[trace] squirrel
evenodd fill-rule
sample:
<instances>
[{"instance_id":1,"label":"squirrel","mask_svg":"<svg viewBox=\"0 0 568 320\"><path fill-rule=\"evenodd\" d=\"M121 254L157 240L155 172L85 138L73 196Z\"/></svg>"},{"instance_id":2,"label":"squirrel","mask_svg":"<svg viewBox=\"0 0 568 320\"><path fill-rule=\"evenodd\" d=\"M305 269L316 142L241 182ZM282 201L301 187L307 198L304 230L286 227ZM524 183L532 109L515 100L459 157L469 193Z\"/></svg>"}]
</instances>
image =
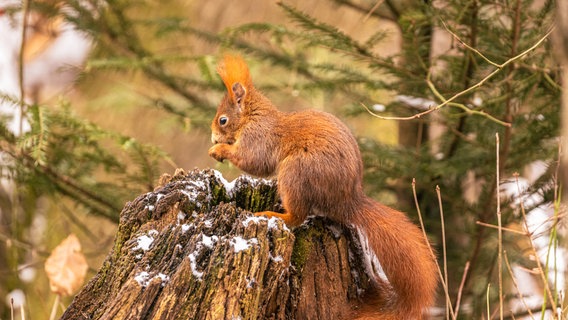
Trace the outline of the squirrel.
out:
<instances>
[{"instance_id":1,"label":"squirrel","mask_svg":"<svg viewBox=\"0 0 568 320\"><path fill-rule=\"evenodd\" d=\"M420 229L403 213L379 203L364 194L362 183L363 165L357 142L347 126L331 114L320 111L281 112L253 85L247 64L240 56L226 55L216 69L226 87L227 92L220 103L211 126L213 146L209 150L209 156L221 162L226 159L245 172L260 177L277 177L279 194L285 213L267 211L255 213L257 216L280 217L289 226L299 226L310 215L325 216L344 225L354 225L366 238L370 248L378 258L388 282L375 275L373 292L377 293L376 299L354 315L354 319L425 319L427 309L433 304L438 280L436 262Z\"/></svg>"}]
</instances>

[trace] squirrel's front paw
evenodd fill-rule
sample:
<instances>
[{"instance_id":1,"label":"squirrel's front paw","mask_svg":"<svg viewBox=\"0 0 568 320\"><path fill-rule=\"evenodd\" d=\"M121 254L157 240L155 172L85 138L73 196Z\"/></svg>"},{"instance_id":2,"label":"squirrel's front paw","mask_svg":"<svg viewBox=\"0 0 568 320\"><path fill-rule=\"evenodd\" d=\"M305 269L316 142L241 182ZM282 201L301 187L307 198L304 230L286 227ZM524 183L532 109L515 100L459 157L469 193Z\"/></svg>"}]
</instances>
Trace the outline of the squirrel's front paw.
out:
<instances>
[{"instance_id":1,"label":"squirrel's front paw","mask_svg":"<svg viewBox=\"0 0 568 320\"><path fill-rule=\"evenodd\" d=\"M215 144L214 146L210 148L208 152L209 156L220 162L222 162L226 159L225 150L224 144Z\"/></svg>"}]
</instances>

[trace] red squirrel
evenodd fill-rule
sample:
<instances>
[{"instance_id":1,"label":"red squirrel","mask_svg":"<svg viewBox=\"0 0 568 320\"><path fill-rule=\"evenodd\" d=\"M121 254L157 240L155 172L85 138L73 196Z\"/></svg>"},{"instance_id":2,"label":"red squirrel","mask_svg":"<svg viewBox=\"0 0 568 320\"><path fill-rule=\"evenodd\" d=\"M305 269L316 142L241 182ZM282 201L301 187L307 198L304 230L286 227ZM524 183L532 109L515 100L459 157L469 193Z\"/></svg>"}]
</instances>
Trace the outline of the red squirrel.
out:
<instances>
[{"instance_id":1,"label":"red squirrel","mask_svg":"<svg viewBox=\"0 0 568 320\"><path fill-rule=\"evenodd\" d=\"M319 111L281 112L260 92L254 87L246 62L239 56L226 55L216 69L228 90L220 103L211 126L213 147L209 148L209 155L219 161L228 160L240 169L250 174L262 177L277 177L279 194L285 213L267 211L255 213L257 216L280 217L289 226L301 225L309 215L325 216L344 225L353 225L367 237L368 244L379 260L388 282L375 275L375 291L378 295L369 306L354 314L355 319L426 319L425 311L433 304L438 278L434 258L419 228L409 220L405 214L375 201L364 194L362 185L363 165L357 142L346 125L333 115Z\"/></svg>"}]
</instances>

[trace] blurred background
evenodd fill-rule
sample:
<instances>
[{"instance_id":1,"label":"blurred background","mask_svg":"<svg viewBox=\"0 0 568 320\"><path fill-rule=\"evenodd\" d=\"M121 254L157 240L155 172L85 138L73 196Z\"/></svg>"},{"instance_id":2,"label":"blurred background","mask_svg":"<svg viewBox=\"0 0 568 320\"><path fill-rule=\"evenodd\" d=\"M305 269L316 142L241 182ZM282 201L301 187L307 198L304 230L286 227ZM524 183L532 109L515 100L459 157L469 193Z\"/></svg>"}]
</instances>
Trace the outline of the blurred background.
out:
<instances>
[{"instance_id":1,"label":"blurred background","mask_svg":"<svg viewBox=\"0 0 568 320\"><path fill-rule=\"evenodd\" d=\"M229 164L216 163L206 155L210 144L209 125L225 90L214 69L223 53L240 53L249 63L254 83L282 110L320 109L335 114L348 124L359 140L365 163L365 186L369 195L418 219L412 184L430 238L436 247L454 313L459 310L460 319L481 319L497 312L499 297L505 299L505 315L518 319L542 312L552 318L554 310L566 313L566 225L559 195L558 170L561 96L560 69L549 34L554 23L555 1L541 0L484 1L476 0L419 1L407 0L222 1L162 0L5 0L0 3L0 305L0 319L10 319L11 312L24 313L30 319L47 319L55 299L42 266L53 248L71 233L78 235L89 266L87 280L95 274L112 246L122 206L140 194L153 190L161 173L172 173L177 168L217 168L230 180L241 173ZM441 288L435 317L445 318L445 290ZM497 230L497 204L502 212L503 238L499 242ZM499 265L498 244L503 245L506 263ZM497 284L499 271L503 274L503 291ZM73 298L63 297L61 309ZM446 229L439 219L442 210Z\"/></svg>"}]
</instances>

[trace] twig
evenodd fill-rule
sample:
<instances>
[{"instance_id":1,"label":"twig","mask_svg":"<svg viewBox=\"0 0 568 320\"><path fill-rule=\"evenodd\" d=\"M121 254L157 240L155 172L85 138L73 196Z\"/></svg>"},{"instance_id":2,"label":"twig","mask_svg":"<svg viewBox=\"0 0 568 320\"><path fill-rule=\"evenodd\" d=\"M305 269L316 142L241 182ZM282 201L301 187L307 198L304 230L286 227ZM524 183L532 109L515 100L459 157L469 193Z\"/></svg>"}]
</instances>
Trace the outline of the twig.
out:
<instances>
[{"instance_id":1,"label":"twig","mask_svg":"<svg viewBox=\"0 0 568 320\"><path fill-rule=\"evenodd\" d=\"M359 103L365 108L368 113L377 118L384 120L392 120L403 121L417 119L422 117L423 116L433 112L442 107L438 106L434 108L430 108L427 110L423 112L418 113L411 116L404 117L392 116L381 116L377 114L370 110L370 108L363 103Z\"/></svg>"},{"instance_id":2,"label":"twig","mask_svg":"<svg viewBox=\"0 0 568 320\"><path fill-rule=\"evenodd\" d=\"M436 260L436 256L432 247L429 241L426 233L422 216L417 197L416 188L416 182L414 177L412 183L412 188L415 204L419 218L420 224L424 239L431 253L431 257L436 263L438 274L441 280L445 295L446 302L449 307L450 314L452 319L456 319L455 313L454 313L449 294L448 286L445 280L440 267Z\"/></svg>"},{"instance_id":3,"label":"twig","mask_svg":"<svg viewBox=\"0 0 568 320\"><path fill-rule=\"evenodd\" d=\"M501 207L500 196L500 190L499 186L500 180L500 160L499 156L500 146L499 135L497 132L495 136L496 138L496 186L497 184L496 193L497 191L496 200L497 206L496 208L497 212L498 230L498 271L499 293L499 312L500 320L503 320L503 306L504 302L503 298L503 286L502 263L502 253L503 249L502 230L502 219L500 205Z\"/></svg>"},{"instance_id":4,"label":"twig","mask_svg":"<svg viewBox=\"0 0 568 320\"><path fill-rule=\"evenodd\" d=\"M521 302L525 307L530 317L534 320L534 316L533 316L532 312L527 304L519 287L518 284L517 280L510 265L506 252L505 250L505 255L504 255L507 268L512 280L513 284L517 290L519 299Z\"/></svg>"},{"instance_id":5,"label":"twig","mask_svg":"<svg viewBox=\"0 0 568 320\"><path fill-rule=\"evenodd\" d=\"M487 319L491 319L490 304L490 298L489 300L490 294L490 289L491 283L488 283L487 287L486 296L486 302L487 308L486 306L487 315Z\"/></svg>"},{"instance_id":6,"label":"twig","mask_svg":"<svg viewBox=\"0 0 568 320\"><path fill-rule=\"evenodd\" d=\"M470 264L468 260L465 265L462 277L457 295L455 310L455 315L457 319L459 312L461 300L462 295L469 269Z\"/></svg>"},{"instance_id":7,"label":"twig","mask_svg":"<svg viewBox=\"0 0 568 320\"><path fill-rule=\"evenodd\" d=\"M548 266L548 258L549 260L551 245L554 251L554 276L555 294L554 299L557 304L559 300L559 291L557 286L558 282L558 256L557 252L558 244L558 232L557 228L560 217L560 206L562 202L561 191L561 186L559 182L560 170L560 166L562 159L563 155L562 144L563 146L562 138L561 136L558 146L558 154L557 163L554 175L554 203L554 213L552 227L549 235L550 239L547 256L547 268Z\"/></svg>"},{"instance_id":8,"label":"twig","mask_svg":"<svg viewBox=\"0 0 568 320\"><path fill-rule=\"evenodd\" d=\"M0 241L2 241L6 243L17 247L22 249L31 251L41 256L45 256L45 257L49 256L49 252L36 249L34 245L25 241L14 238L11 236L6 235L2 233L0 233Z\"/></svg>"},{"instance_id":9,"label":"twig","mask_svg":"<svg viewBox=\"0 0 568 320\"><path fill-rule=\"evenodd\" d=\"M398 21L398 12L394 12L393 9L394 9L388 1L387 3L389 9L394 16L390 16L380 12L376 12L376 10L370 10L366 7L354 2L346 0L334 0L335 3L349 7L362 13L369 14L377 18L384 19L394 22ZM400 24L397 23L396 26L400 28Z\"/></svg>"},{"instance_id":10,"label":"twig","mask_svg":"<svg viewBox=\"0 0 568 320\"><path fill-rule=\"evenodd\" d=\"M376 10L384 1L385 0L379 0L369 11L365 16L362 21L363 23L367 21L370 17Z\"/></svg>"},{"instance_id":11,"label":"twig","mask_svg":"<svg viewBox=\"0 0 568 320\"><path fill-rule=\"evenodd\" d=\"M464 41L456 34L452 31L450 29L447 25L443 20L441 20L442 24L448 33L450 33L454 38L468 49L473 52L480 56L480 57L488 63L494 66L499 68L501 66L500 65L494 62L481 53L480 51L472 47Z\"/></svg>"},{"instance_id":12,"label":"twig","mask_svg":"<svg viewBox=\"0 0 568 320\"><path fill-rule=\"evenodd\" d=\"M545 41L554 29L553 27L540 39L530 47L517 55L496 66L496 68L492 72L475 84L466 89L455 94L436 106L425 111L407 117L387 116L382 116L375 113L368 108L365 104L361 103L362 106L374 117L384 120L403 120L401 121L416 119L442 108L449 104L458 98L471 92L484 85L487 81L500 72L503 68L520 59L538 47L541 43ZM511 123L503 122L503 125L507 127L511 127Z\"/></svg>"},{"instance_id":13,"label":"twig","mask_svg":"<svg viewBox=\"0 0 568 320\"><path fill-rule=\"evenodd\" d=\"M443 209L441 197L440 187L437 185L436 187L436 191L438 199L440 210L441 230L442 234L442 242L443 258L444 280L445 284L448 285L448 281L447 260L446 243L445 230L445 226ZM447 300L446 303L446 319L449 319L449 307L451 304L449 300Z\"/></svg>"},{"instance_id":14,"label":"twig","mask_svg":"<svg viewBox=\"0 0 568 320\"><path fill-rule=\"evenodd\" d=\"M481 221L476 221L476 224L479 225L491 228L497 229L501 229L501 230L510 232L525 236L529 235L528 232L525 232L509 228L505 227L501 227L497 226L487 223L485 223Z\"/></svg>"},{"instance_id":15,"label":"twig","mask_svg":"<svg viewBox=\"0 0 568 320\"><path fill-rule=\"evenodd\" d=\"M544 270L540 261L539 256L537 252L531 234L530 236L528 221L526 215L526 211L524 206L523 201L520 201L521 213L523 218L523 222L526 229L529 234L527 237L530 245L531 253L535 258L535 261L537 265L538 273L540 276L543 283L545 289L545 293L552 299L550 300L551 304L552 310L556 310L556 304L552 297L553 297L551 289L547 279L546 278ZM518 179L518 173L513 176L515 177L518 193L521 194L521 190ZM547 303L543 303L543 313Z\"/></svg>"},{"instance_id":16,"label":"twig","mask_svg":"<svg viewBox=\"0 0 568 320\"><path fill-rule=\"evenodd\" d=\"M526 311L519 311L521 312L512 313L506 316L505 316L504 320L516 320L518 316L518 318L522 318L530 314ZM546 311L550 311L550 313L556 315L554 311L549 308L545 308L543 311L541 308L542 307L532 308L532 312L541 312L541 318L539 319L545 319L544 316L546 315Z\"/></svg>"},{"instance_id":17,"label":"twig","mask_svg":"<svg viewBox=\"0 0 568 320\"><path fill-rule=\"evenodd\" d=\"M512 124L498 119L487 113L483 111L473 110L464 105L464 104L452 102L453 103L448 103L448 106L455 107L459 108L465 112L470 115L478 115L489 119L490 120L506 127L510 127ZM433 83L428 76L426 81L428 86L432 92L437 98L443 102L447 101L443 96L437 89Z\"/></svg>"},{"instance_id":18,"label":"twig","mask_svg":"<svg viewBox=\"0 0 568 320\"><path fill-rule=\"evenodd\" d=\"M60 294L56 294L56 297L53 305L52 308L49 319L52 320L54 320L56 317L57 312L57 308L59 304L61 298Z\"/></svg>"}]
</instances>

